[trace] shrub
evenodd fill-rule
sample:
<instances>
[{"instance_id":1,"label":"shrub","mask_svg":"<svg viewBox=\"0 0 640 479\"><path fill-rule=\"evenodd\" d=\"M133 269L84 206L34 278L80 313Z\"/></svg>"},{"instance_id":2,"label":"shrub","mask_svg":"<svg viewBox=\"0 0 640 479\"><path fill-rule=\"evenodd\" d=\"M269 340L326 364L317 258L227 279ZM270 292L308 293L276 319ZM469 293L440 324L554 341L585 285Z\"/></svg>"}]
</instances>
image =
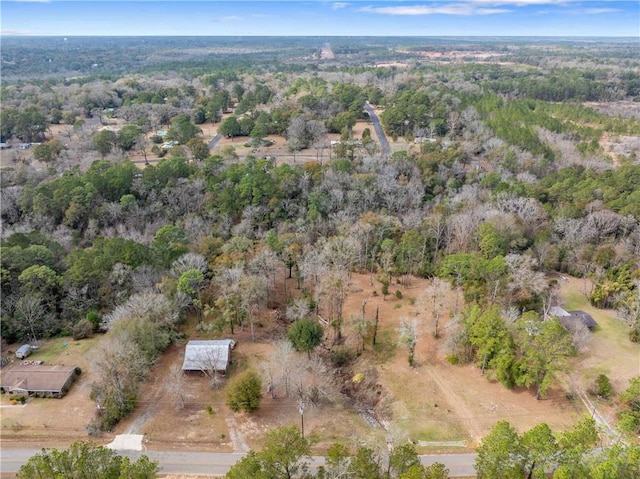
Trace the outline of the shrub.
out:
<instances>
[{"instance_id":1,"label":"shrub","mask_svg":"<svg viewBox=\"0 0 640 479\"><path fill-rule=\"evenodd\" d=\"M347 348L341 347L340 348L336 348L331 351L330 356L331 363L333 367L338 368L343 366L347 364L351 361L352 357L350 352Z\"/></svg>"},{"instance_id":2,"label":"shrub","mask_svg":"<svg viewBox=\"0 0 640 479\"><path fill-rule=\"evenodd\" d=\"M322 342L324 331L317 321L310 319L303 318L295 321L287 333L287 338L294 346L298 351L307 352L310 356L310 352Z\"/></svg>"},{"instance_id":3,"label":"shrub","mask_svg":"<svg viewBox=\"0 0 640 479\"><path fill-rule=\"evenodd\" d=\"M604 374L600 374L596 381L596 389L597 395L607 399L613 394L613 388L609 378Z\"/></svg>"},{"instance_id":4,"label":"shrub","mask_svg":"<svg viewBox=\"0 0 640 479\"><path fill-rule=\"evenodd\" d=\"M398 299L402 299L403 297L403 295L401 291L400 290L396 290L395 293L396 298Z\"/></svg>"},{"instance_id":5,"label":"shrub","mask_svg":"<svg viewBox=\"0 0 640 479\"><path fill-rule=\"evenodd\" d=\"M87 320L92 323L94 327L94 331L99 329L98 328L100 327L101 317L96 311L89 311L86 316L86 320Z\"/></svg>"},{"instance_id":6,"label":"shrub","mask_svg":"<svg viewBox=\"0 0 640 479\"><path fill-rule=\"evenodd\" d=\"M87 318L80 320L73 328L72 331L72 336L74 340L79 340L88 338L92 336L94 331L94 324Z\"/></svg>"},{"instance_id":7,"label":"shrub","mask_svg":"<svg viewBox=\"0 0 640 479\"><path fill-rule=\"evenodd\" d=\"M235 412L242 411L253 412L259 408L262 392L262 383L261 379L257 373L253 371L245 371L232 380L228 385L227 396L227 405Z\"/></svg>"}]
</instances>

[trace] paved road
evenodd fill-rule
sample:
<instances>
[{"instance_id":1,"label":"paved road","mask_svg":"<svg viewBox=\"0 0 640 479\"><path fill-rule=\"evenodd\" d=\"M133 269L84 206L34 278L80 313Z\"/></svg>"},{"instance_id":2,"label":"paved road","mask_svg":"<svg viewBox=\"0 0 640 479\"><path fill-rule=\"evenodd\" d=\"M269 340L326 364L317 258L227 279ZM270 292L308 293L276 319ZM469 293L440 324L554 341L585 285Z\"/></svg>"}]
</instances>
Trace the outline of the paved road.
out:
<instances>
[{"instance_id":1,"label":"paved road","mask_svg":"<svg viewBox=\"0 0 640 479\"><path fill-rule=\"evenodd\" d=\"M381 126L378 118L372 107L367 103L365 103L364 108L368 114L370 118L375 131L378 137L382 150L383 157L389 155L391 151L388 141L384 132Z\"/></svg>"},{"instance_id":2,"label":"paved road","mask_svg":"<svg viewBox=\"0 0 640 479\"><path fill-rule=\"evenodd\" d=\"M213 137L211 141L209 142L208 147L210 150L215 147L218 142L222 137L222 135L218 133L217 135Z\"/></svg>"},{"instance_id":3,"label":"paved road","mask_svg":"<svg viewBox=\"0 0 640 479\"><path fill-rule=\"evenodd\" d=\"M153 460L157 460L161 467L161 473L205 475L223 475L244 455L239 453L176 452L172 451L147 451L143 452L125 451L117 451L135 460L143 454ZM446 454L442 455L428 455L420 456L423 464L431 464L435 462L443 463L450 471L450 477L471 477L476 475L473 466L475 459L475 454ZM42 452L38 449L14 449L2 447L0 451L0 471L4 473L15 473L32 455ZM316 456L308 463L313 470L324 463L324 458Z\"/></svg>"}]
</instances>

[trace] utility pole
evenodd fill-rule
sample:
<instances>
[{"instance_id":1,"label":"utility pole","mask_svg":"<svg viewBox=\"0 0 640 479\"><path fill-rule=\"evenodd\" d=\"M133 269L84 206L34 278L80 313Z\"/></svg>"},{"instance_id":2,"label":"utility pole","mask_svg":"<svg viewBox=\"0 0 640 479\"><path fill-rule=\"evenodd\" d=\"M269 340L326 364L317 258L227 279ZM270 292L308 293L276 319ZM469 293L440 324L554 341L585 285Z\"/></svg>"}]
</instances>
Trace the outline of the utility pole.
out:
<instances>
[{"instance_id":1,"label":"utility pole","mask_svg":"<svg viewBox=\"0 0 640 479\"><path fill-rule=\"evenodd\" d=\"M300 399L299 402L298 407L299 413L301 417L301 434L304 439L304 417L305 403L303 399Z\"/></svg>"}]
</instances>

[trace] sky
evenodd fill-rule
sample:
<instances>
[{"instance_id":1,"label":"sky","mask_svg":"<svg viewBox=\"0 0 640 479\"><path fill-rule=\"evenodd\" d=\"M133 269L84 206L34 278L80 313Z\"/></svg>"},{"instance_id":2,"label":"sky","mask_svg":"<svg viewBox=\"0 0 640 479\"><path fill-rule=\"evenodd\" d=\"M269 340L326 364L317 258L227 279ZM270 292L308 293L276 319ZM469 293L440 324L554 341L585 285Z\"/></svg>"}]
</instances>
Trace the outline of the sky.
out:
<instances>
[{"instance_id":1,"label":"sky","mask_svg":"<svg viewBox=\"0 0 640 479\"><path fill-rule=\"evenodd\" d=\"M1 35L80 36L334 36L583 36L636 37L640 40L640 1L634 0L358 0L353 1L297 0L272 1L268 0L200 0L188 1L138 0L120 1L112 0L0 0Z\"/></svg>"}]
</instances>

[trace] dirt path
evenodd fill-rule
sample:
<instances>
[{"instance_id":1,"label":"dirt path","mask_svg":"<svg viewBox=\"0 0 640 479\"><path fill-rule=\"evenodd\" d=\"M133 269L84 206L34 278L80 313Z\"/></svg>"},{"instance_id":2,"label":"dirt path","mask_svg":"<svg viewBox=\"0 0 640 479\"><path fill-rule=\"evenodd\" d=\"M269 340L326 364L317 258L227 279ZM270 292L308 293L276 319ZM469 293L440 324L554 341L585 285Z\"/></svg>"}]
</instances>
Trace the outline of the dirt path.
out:
<instances>
[{"instance_id":1,"label":"dirt path","mask_svg":"<svg viewBox=\"0 0 640 479\"><path fill-rule=\"evenodd\" d=\"M622 437L615 429L605 412L598 410L598 405L591 400L585 390L574 382L568 375L562 375L558 377L558 379L565 389L573 391L579 398L596 423L598 429L606 435L611 443L623 441Z\"/></svg>"},{"instance_id":2,"label":"dirt path","mask_svg":"<svg viewBox=\"0 0 640 479\"><path fill-rule=\"evenodd\" d=\"M240 431L236 420L233 415L226 416L226 421L233 446L233 452L242 452L240 453L248 452L250 449L245 440L244 437Z\"/></svg>"},{"instance_id":3,"label":"dirt path","mask_svg":"<svg viewBox=\"0 0 640 479\"><path fill-rule=\"evenodd\" d=\"M431 367L425 367L424 370L428 375L438 386L444 395L451 408L453 408L456 416L463 424L467 432L474 442L482 438L483 434L482 426L475 420L475 413L468 408L464 400L461 399L461 395L451 387L451 383L443 378L439 371Z\"/></svg>"}]
</instances>

